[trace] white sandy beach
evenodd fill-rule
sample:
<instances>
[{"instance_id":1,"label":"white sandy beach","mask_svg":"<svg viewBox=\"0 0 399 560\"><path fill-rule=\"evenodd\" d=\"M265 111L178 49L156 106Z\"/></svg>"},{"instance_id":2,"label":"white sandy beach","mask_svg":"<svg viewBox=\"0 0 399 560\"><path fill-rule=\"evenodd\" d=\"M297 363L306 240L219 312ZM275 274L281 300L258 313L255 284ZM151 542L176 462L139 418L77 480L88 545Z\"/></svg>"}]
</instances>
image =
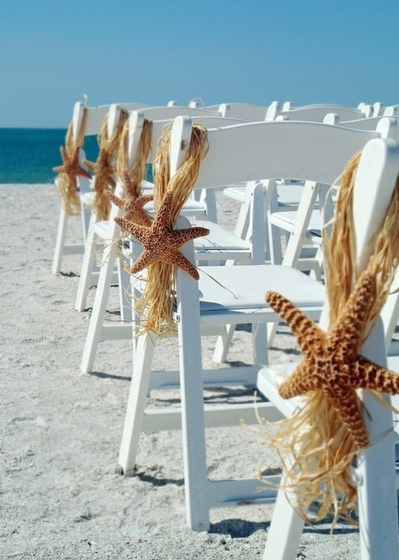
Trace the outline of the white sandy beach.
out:
<instances>
[{"instance_id":1,"label":"white sandy beach","mask_svg":"<svg viewBox=\"0 0 399 560\"><path fill-rule=\"evenodd\" d=\"M141 438L136 477L125 478L115 473L131 373L131 349L128 341L101 343L93 374L81 375L79 367L91 309L79 314L74 308L81 257L65 257L60 276L51 275L51 268L59 210L59 197L54 185L1 185L1 292L2 296L1 379L1 453L2 491L0 545L0 559L44 559L48 560L113 559L173 560L178 559L261 559L274 506L256 505L212 510L210 533L195 533L186 526L180 432L146 434ZM233 429L209 429L208 456L211 477L248 476L255 474L260 464L277 467L276 458L248 428L240 426ZM359 558L359 537L357 529L341 524L334 535L329 535L330 527L324 524L304 531L298 557L303 560L355 560ZM283 328L279 332L270 360L280 361L295 358L297 354L293 337ZM230 356L231 362L250 359L249 333L238 331ZM253 398L253 390L243 389L205 393L208 402ZM175 340L163 341L162 352L156 353L157 369L178 358ZM219 205L220 220L228 225L235 210L234 203L223 197L223 206ZM176 395L156 394L153 398L160 407L175 404ZM211 340L204 349L204 361L210 360L212 348ZM80 234L80 221L73 218L73 233Z\"/></svg>"}]
</instances>

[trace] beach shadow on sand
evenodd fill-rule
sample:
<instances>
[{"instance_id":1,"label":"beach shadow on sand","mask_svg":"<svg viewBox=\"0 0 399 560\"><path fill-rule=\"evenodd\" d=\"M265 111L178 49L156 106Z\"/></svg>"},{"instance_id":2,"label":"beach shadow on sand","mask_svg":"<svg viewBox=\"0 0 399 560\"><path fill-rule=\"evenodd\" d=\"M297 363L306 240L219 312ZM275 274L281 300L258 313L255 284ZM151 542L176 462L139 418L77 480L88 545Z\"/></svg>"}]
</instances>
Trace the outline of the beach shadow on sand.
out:
<instances>
[{"instance_id":1,"label":"beach shadow on sand","mask_svg":"<svg viewBox=\"0 0 399 560\"><path fill-rule=\"evenodd\" d=\"M140 470L135 467L134 470L134 476L142 481L150 484L155 487L160 487L165 486L171 484L177 486L184 486L184 479L182 478L177 479L167 478L162 478L161 474L159 471L159 467L155 465L144 470ZM154 474L151 474L151 471L154 471Z\"/></svg>"},{"instance_id":2,"label":"beach shadow on sand","mask_svg":"<svg viewBox=\"0 0 399 560\"><path fill-rule=\"evenodd\" d=\"M230 535L231 538L246 538L259 531L265 531L269 527L270 523L269 521L263 522L248 521L237 518L224 520L211 524L209 532L211 534L217 534Z\"/></svg>"},{"instance_id":3,"label":"beach shadow on sand","mask_svg":"<svg viewBox=\"0 0 399 560\"><path fill-rule=\"evenodd\" d=\"M102 379L111 379L129 382L131 381L131 376L126 376L111 374L104 372L92 371L94 372L88 372L88 375Z\"/></svg>"}]
</instances>

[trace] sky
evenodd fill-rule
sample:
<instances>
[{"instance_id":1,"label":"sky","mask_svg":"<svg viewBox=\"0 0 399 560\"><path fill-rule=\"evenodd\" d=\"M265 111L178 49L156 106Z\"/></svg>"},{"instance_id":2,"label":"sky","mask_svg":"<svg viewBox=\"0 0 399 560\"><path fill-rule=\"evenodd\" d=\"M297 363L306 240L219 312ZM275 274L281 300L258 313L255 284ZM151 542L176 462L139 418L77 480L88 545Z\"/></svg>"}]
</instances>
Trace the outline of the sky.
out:
<instances>
[{"instance_id":1,"label":"sky","mask_svg":"<svg viewBox=\"0 0 399 560\"><path fill-rule=\"evenodd\" d=\"M71 117L73 105L87 94L89 106L121 102L138 102L164 106L171 99L184 106L197 97L203 105L240 102L268 105L273 101L290 101L296 106L313 103L335 103L352 106L379 101L386 105L399 104L399 0L333 0L204 0L196 2L185 0L1 0L0 6L0 127L67 128Z\"/></svg>"}]
</instances>

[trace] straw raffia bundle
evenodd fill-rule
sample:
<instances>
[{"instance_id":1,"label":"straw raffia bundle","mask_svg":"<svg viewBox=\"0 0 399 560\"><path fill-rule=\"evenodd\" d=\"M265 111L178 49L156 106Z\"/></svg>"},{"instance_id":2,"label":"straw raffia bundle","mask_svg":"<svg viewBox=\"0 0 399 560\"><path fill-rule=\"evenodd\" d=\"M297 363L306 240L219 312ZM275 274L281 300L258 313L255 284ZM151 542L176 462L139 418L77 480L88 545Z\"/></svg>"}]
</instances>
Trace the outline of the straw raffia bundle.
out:
<instances>
[{"instance_id":1,"label":"straw raffia bundle","mask_svg":"<svg viewBox=\"0 0 399 560\"><path fill-rule=\"evenodd\" d=\"M98 142L100 150L96 163L84 160L84 163L95 173L94 178L94 196L91 207L92 210L96 215L97 220L108 220L110 211L110 200L106 193L115 187L114 175L115 171L113 163L118 153L121 135L128 117L128 112L121 108L118 124L110 136L108 134L108 115L104 118L100 132L98 136Z\"/></svg>"},{"instance_id":2,"label":"straw raffia bundle","mask_svg":"<svg viewBox=\"0 0 399 560\"><path fill-rule=\"evenodd\" d=\"M172 197L171 207L166 218L170 232L174 229L179 215L184 204L191 193L198 175L202 159L207 155L208 147L206 129L198 125L193 125L192 135L186 158L174 176L170 179L169 168L169 156L171 135L170 131L166 131L159 141L157 151L157 157L154 163L154 206L157 211L162 206L166 194ZM152 332L160 336L175 332L176 327L173 319L172 310L175 299L176 265L160 260L148 265L142 295L136 302L135 309L140 317L140 327L139 334L146 332ZM197 231L201 228L190 228ZM204 235L205 231L202 232L197 235Z\"/></svg>"},{"instance_id":3,"label":"straw raffia bundle","mask_svg":"<svg viewBox=\"0 0 399 560\"><path fill-rule=\"evenodd\" d=\"M130 162L128 153L129 147L129 133L130 135L129 121L127 120L122 131L117 161L117 175L124 188L124 197L120 198L110 191L105 191L105 194L111 202L126 212L124 217L130 221L141 224L149 225L152 219L149 213L144 209L144 205L153 199L153 194L143 195L143 180L146 178L148 157L151 150L152 136L152 122L144 118L144 120L136 155L134 161Z\"/></svg>"},{"instance_id":4,"label":"straw raffia bundle","mask_svg":"<svg viewBox=\"0 0 399 560\"><path fill-rule=\"evenodd\" d=\"M310 523L307 513L309 506L316 502L320 503L316 520L321 520L327 515L333 515L334 522L341 517L354 522L353 515L356 511L356 486L351 477L351 464L358 451L369 444L367 430L360 415L363 405L355 390L348 389L348 375L344 374L345 366L343 362L341 375L335 377L336 393L332 395L324 388L316 388L303 396L304 404L292 417L273 424L275 430L272 436L269 431L264 434L268 443L278 452L282 460L286 486L289 498L299 513ZM329 331L323 334L307 324L308 334L303 333L303 338L308 337L309 346L315 345L318 335L323 343L332 344L329 332L339 333L345 314L352 313L354 324L361 313L366 317L361 323L361 332L349 333L347 339L351 345L351 337L357 341L351 352L359 353L361 348L377 319L389 293L398 263L399 229L399 181L397 181L388 211L371 244L373 249L366 271L361 274L357 269L355 256L356 244L352 213L352 196L360 152L349 161L341 177L341 183L331 237L324 234L324 246L327 293L329 301ZM361 364L372 369L375 379L364 379L358 386L372 391L381 402L381 395L375 391L395 393L399 391L398 376L359 357ZM344 421L342 413L348 403L339 400L341 395L353 398L351 413ZM289 393L290 378L279 386L280 394ZM347 349L338 347L337 360L344 359ZM348 422L354 421L358 414L361 423L348 430ZM298 371L302 364L297 367L297 385L301 378ZM298 338L302 349L305 341ZM339 345L339 337L335 336L335 343ZM296 311L290 309L287 315ZM348 333L341 332L342 338Z\"/></svg>"},{"instance_id":5,"label":"straw raffia bundle","mask_svg":"<svg viewBox=\"0 0 399 560\"><path fill-rule=\"evenodd\" d=\"M58 172L58 186L60 191L63 207L67 215L79 215L81 210L78 192L77 178L78 174L89 176L85 170L81 169L77 161L69 171L65 160L71 161L79 157L79 149L83 146L87 117L87 108L84 107L83 116L75 143L72 137L74 137L73 122L71 121L66 134L65 143L65 147L60 149L64 165L53 169Z\"/></svg>"}]
</instances>

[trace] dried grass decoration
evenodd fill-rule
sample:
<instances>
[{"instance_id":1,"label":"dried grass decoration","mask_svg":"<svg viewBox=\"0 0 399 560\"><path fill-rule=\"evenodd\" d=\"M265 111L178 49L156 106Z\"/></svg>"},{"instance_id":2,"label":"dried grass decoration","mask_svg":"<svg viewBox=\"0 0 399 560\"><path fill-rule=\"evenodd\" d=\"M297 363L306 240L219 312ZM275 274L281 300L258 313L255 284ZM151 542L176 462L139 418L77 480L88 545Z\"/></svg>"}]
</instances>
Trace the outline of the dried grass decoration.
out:
<instances>
[{"instance_id":1,"label":"dried grass decoration","mask_svg":"<svg viewBox=\"0 0 399 560\"><path fill-rule=\"evenodd\" d=\"M144 119L136 156L133 162L129 164L129 135L130 131L128 119L126 122L122 133L117 161L117 174L124 188L124 198L120 198L110 191L104 192L110 201L125 212L124 218L129 221L147 226L151 225L152 219L149 214L144 208L147 203L153 200L153 194L143 194L143 180L145 179L147 168L147 160L151 149L152 133L152 122L146 119Z\"/></svg>"},{"instance_id":2,"label":"dried grass decoration","mask_svg":"<svg viewBox=\"0 0 399 560\"><path fill-rule=\"evenodd\" d=\"M371 246L373 250L366 270L359 276L356 267L355 251L356 245L352 213L352 194L360 154L356 154L350 161L341 177L341 184L331 236L324 239L324 250L326 265L326 281L330 312L328 332L323 331L290 302L280 295L273 292L266 293L266 301L289 325L297 339L304 357L290 377L279 386L279 393L284 398L303 396L303 406L290 418L274 424L277 429L273 435L266 434L268 443L277 450L282 460L288 496L293 496L293 505L308 522L307 510L315 502L321 503L316 517L318 521L332 514L335 523L340 517L355 522L356 504L356 486L351 478L350 469L355 454L370 444L367 430L361 413L362 403L355 389L372 390L381 401L380 393L398 394L399 390L399 376L395 373L378 366L360 355L360 350L377 319L389 293L398 262L397 248L399 243L399 182L397 181L388 212Z\"/></svg>"},{"instance_id":3,"label":"dried grass decoration","mask_svg":"<svg viewBox=\"0 0 399 560\"><path fill-rule=\"evenodd\" d=\"M85 107L79 131L75 143L73 139L74 134L72 120L68 128L65 141L65 147L60 148L63 164L52 169L59 174L58 179L58 186L60 191L63 207L67 215L76 215L80 214L80 201L78 193L77 177L80 175L91 179L91 176L88 171L80 166L79 159L80 150L83 145L85 130L87 119L87 110Z\"/></svg>"},{"instance_id":4,"label":"dried grass decoration","mask_svg":"<svg viewBox=\"0 0 399 560\"><path fill-rule=\"evenodd\" d=\"M175 299L175 285L177 266L198 280L199 275L196 267L189 262L180 251L183 244L195 238L209 234L209 230L201 227L193 227L180 230L174 229L179 215L184 204L192 191L198 175L201 161L208 151L207 134L205 129L198 125L194 125L186 159L173 177L169 178L170 131L166 132L160 139L157 156L154 167L154 206L158 210L150 226L140 225L122 218L115 218L122 230L134 236L142 243L144 250L131 269L131 274L136 274L147 267L144 288L141 297L136 301L135 309L140 317L140 333L152 332L160 336L175 332L175 325L172 312Z\"/></svg>"},{"instance_id":5,"label":"dried grass decoration","mask_svg":"<svg viewBox=\"0 0 399 560\"><path fill-rule=\"evenodd\" d=\"M98 142L100 150L96 163L85 160L83 162L94 174L94 197L91 206L92 211L96 214L97 220L108 220L111 206L107 193L110 189L114 189L116 185L114 177L115 171L113 163L118 152L121 136L125 123L128 118L128 112L122 109L120 113L118 124L112 133L110 138L108 134L108 115L104 118L98 138Z\"/></svg>"}]
</instances>

